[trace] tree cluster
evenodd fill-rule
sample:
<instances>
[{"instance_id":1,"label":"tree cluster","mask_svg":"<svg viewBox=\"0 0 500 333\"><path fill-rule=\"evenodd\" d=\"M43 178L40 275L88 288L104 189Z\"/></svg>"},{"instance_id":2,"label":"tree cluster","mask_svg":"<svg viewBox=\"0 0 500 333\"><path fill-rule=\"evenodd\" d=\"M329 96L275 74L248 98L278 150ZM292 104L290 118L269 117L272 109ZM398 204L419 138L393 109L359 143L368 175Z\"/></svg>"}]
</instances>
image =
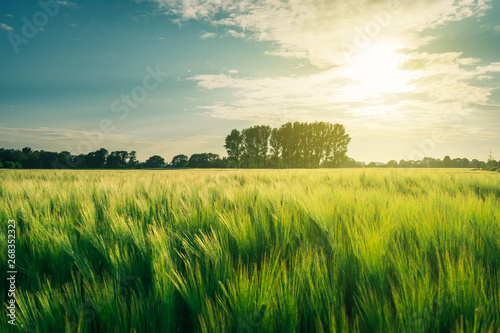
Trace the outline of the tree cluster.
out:
<instances>
[{"instance_id":1,"label":"tree cluster","mask_svg":"<svg viewBox=\"0 0 500 333\"><path fill-rule=\"evenodd\" d=\"M330 167L340 167L347 159L347 146L351 140L343 125L323 122L306 123L298 122L289 122L278 128L272 128L266 125L255 126L239 131L235 129L226 137L224 146L227 150L229 167L258 168L309 168Z\"/></svg>"}]
</instances>

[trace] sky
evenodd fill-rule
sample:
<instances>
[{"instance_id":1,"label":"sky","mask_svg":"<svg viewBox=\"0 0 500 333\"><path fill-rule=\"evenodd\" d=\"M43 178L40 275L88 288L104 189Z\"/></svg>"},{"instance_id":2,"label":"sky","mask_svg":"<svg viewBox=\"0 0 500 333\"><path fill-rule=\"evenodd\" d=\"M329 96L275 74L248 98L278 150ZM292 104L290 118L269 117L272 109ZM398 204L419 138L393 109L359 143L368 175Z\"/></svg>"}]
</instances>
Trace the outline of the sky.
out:
<instances>
[{"instance_id":1,"label":"sky","mask_svg":"<svg viewBox=\"0 0 500 333\"><path fill-rule=\"evenodd\" d=\"M79 154L99 149L137 151L140 161L156 153L169 161L174 155L210 152L225 155L224 138L234 128L241 129L262 123L276 127L290 121L343 123L351 137L348 156L360 161L418 160L426 156L442 159L446 155L486 160L490 149L497 160L500 155L500 0L249 0L114 0L32 1L4 0L0 5L0 147L63 151Z\"/></svg>"}]
</instances>

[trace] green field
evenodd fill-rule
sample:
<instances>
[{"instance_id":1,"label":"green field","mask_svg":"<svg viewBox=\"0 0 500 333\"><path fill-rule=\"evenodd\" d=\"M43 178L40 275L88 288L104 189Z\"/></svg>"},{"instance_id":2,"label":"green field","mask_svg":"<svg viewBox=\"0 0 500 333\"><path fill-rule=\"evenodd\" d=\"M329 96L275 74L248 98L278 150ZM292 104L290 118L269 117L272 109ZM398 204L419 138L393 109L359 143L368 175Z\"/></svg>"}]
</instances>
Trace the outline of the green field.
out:
<instances>
[{"instance_id":1,"label":"green field","mask_svg":"<svg viewBox=\"0 0 500 333\"><path fill-rule=\"evenodd\" d=\"M479 171L435 169L381 169L321 170L66 171L0 171L0 217L2 222L0 279L7 280L7 219L16 219L17 330L31 332L500 332L500 174ZM0 332L12 330L4 310ZM7 305L6 290L0 300Z\"/></svg>"}]
</instances>

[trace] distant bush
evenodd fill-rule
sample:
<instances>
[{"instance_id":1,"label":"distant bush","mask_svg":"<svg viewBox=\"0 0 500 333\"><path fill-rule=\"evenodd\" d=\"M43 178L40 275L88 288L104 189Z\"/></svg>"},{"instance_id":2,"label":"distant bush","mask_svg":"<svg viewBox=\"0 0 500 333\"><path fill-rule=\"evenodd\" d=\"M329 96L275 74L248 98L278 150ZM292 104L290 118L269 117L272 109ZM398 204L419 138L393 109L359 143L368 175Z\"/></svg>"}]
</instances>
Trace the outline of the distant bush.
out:
<instances>
[{"instance_id":1,"label":"distant bush","mask_svg":"<svg viewBox=\"0 0 500 333\"><path fill-rule=\"evenodd\" d=\"M15 167L15 163L10 161L6 161L5 164L5 168L10 169L14 169Z\"/></svg>"},{"instance_id":2,"label":"distant bush","mask_svg":"<svg viewBox=\"0 0 500 333\"><path fill-rule=\"evenodd\" d=\"M3 165L1 161L0 164L0 168L3 168Z\"/></svg>"},{"instance_id":3,"label":"distant bush","mask_svg":"<svg viewBox=\"0 0 500 333\"><path fill-rule=\"evenodd\" d=\"M7 161L8 162L4 162L4 167L8 169L22 169L22 165L21 164L17 162Z\"/></svg>"}]
</instances>

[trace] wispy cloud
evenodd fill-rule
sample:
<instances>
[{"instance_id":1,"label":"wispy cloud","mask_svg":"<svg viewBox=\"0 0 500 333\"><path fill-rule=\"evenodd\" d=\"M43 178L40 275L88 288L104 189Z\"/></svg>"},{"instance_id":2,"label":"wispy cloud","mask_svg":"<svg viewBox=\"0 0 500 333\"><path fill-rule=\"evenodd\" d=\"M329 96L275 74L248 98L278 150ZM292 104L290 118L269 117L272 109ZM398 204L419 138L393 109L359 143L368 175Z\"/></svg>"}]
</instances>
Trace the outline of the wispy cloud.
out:
<instances>
[{"instance_id":1,"label":"wispy cloud","mask_svg":"<svg viewBox=\"0 0 500 333\"><path fill-rule=\"evenodd\" d=\"M200 37L201 39L205 39L214 38L217 36L215 33L203 33Z\"/></svg>"},{"instance_id":2,"label":"wispy cloud","mask_svg":"<svg viewBox=\"0 0 500 333\"><path fill-rule=\"evenodd\" d=\"M231 30L228 30L226 34L229 36L238 38L242 38L246 37L245 33L243 32L239 32L235 30L229 29Z\"/></svg>"},{"instance_id":3,"label":"wispy cloud","mask_svg":"<svg viewBox=\"0 0 500 333\"><path fill-rule=\"evenodd\" d=\"M4 23L0 23L0 29L3 30L7 31L8 32L14 31L14 28Z\"/></svg>"},{"instance_id":4,"label":"wispy cloud","mask_svg":"<svg viewBox=\"0 0 500 333\"><path fill-rule=\"evenodd\" d=\"M61 6L75 7L79 7L76 4L70 1L66 1L56 0L56 3Z\"/></svg>"}]
</instances>

